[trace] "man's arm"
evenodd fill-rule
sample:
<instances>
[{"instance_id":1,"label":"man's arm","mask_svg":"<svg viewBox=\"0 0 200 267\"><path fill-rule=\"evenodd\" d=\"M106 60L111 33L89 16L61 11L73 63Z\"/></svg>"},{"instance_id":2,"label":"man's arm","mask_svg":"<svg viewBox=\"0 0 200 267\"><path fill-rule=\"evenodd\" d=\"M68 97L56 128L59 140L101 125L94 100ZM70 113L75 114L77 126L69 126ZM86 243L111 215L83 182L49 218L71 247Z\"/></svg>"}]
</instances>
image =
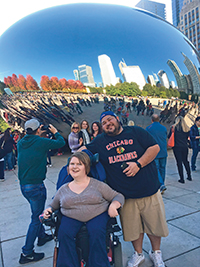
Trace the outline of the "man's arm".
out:
<instances>
[{"instance_id":1,"label":"man's arm","mask_svg":"<svg viewBox=\"0 0 200 267\"><path fill-rule=\"evenodd\" d=\"M158 144L157 144L147 148L147 149L143 155L138 160L138 161L141 165L142 169L144 167L154 160L156 156L160 150L160 148ZM136 174L140 169L135 162L127 162L127 163L129 166L123 171L128 177L135 176Z\"/></svg>"}]
</instances>

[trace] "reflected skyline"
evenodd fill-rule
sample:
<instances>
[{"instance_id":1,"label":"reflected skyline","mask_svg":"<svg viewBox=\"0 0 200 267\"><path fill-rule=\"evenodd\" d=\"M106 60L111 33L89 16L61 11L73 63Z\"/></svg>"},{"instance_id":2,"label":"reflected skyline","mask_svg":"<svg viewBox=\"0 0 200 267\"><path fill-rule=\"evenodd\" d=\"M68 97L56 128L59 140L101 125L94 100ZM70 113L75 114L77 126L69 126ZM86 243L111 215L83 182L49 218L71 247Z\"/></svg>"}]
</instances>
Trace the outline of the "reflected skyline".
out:
<instances>
[{"instance_id":1,"label":"reflected skyline","mask_svg":"<svg viewBox=\"0 0 200 267\"><path fill-rule=\"evenodd\" d=\"M21 20L8 29L0 38L0 80L15 73L17 75L21 74L25 76L29 73L39 84L42 76L46 75L50 77L55 76L59 79L63 78L70 79L74 79L74 71L81 65L91 66L95 84L102 83L101 72L98 61L98 56L105 54L111 59L115 75L122 80L124 80L118 65L124 57L127 67L134 66L138 66L143 74L146 81L148 76L163 70L168 76L169 82L176 81L174 74L168 64L168 60L173 60L177 64L183 75L189 75L190 73L184 63L184 59L182 53L184 53L196 68L199 69L198 53L188 39L178 30L174 26L158 17L143 11L132 8L119 6L95 4L70 4L51 8L37 12Z\"/></svg>"}]
</instances>

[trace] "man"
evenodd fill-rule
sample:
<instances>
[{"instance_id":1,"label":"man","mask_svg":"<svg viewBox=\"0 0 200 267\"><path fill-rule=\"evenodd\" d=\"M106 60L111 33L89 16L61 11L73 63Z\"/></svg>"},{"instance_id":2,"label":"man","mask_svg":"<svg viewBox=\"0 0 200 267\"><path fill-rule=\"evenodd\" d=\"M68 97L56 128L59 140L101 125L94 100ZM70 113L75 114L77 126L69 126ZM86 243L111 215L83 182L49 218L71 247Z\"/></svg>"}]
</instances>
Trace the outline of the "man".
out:
<instances>
[{"instance_id":1,"label":"man","mask_svg":"<svg viewBox=\"0 0 200 267\"><path fill-rule=\"evenodd\" d=\"M18 176L20 183L21 191L24 197L26 198L30 205L32 214L31 218L31 222L27 234L25 244L22 248L22 251L19 262L20 264L24 264L41 260L44 256L44 253L35 253L33 249L34 249L34 242L38 236L38 241L37 245L40 246L44 245L48 241L52 240L52 236L45 233L45 230L39 220L39 215L43 212L45 204L46 198L46 190L43 181L46 177L47 153L49 149L55 149L63 147L65 144L64 138L60 135L55 127L50 124L49 127L50 132L55 136L56 140L53 140L45 138L41 138L40 136L44 131L41 130L41 126L38 120L34 119L26 121L25 125L26 135L19 141L17 145L18 151Z\"/></svg>"},{"instance_id":2,"label":"man","mask_svg":"<svg viewBox=\"0 0 200 267\"><path fill-rule=\"evenodd\" d=\"M125 127L124 130L118 118L112 111L102 112L100 119L104 133L98 136L89 144L88 144L80 150L87 148L93 153L99 153L99 158L106 171L107 179L107 183L115 190L122 193L126 199L125 203L120 212L120 217L125 241L131 241L135 250L134 254L128 262L128 267L136 267L145 260L142 250L142 246L144 234L146 232L152 244L152 249L149 254L155 266L164 267L161 251L160 250L161 236L168 236L168 231L165 216L164 206L160 192L160 184L158 178L155 162L153 161L159 151L159 146L148 132L139 127ZM128 167L123 168L126 162Z\"/></svg>"},{"instance_id":3,"label":"man","mask_svg":"<svg viewBox=\"0 0 200 267\"><path fill-rule=\"evenodd\" d=\"M159 123L160 119L160 118L157 114L153 114L151 118L152 124L147 127L146 130L153 136L160 148L160 150L155 159L155 161L158 173L158 176L160 184L160 189L162 195L166 189L167 189L164 183L165 181L165 174L167 158L167 131L166 127L162 125Z\"/></svg>"},{"instance_id":4,"label":"man","mask_svg":"<svg viewBox=\"0 0 200 267\"><path fill-rule=\"evenodd\" d=\"M190 131L190 135L191 147L193 151L192 157L191 160L191 167L192 171L196 171L196 159L198 154L200 150L200 116L198 116L195 120L195 124L191 127Z\"/></svg>"}]
</instances>

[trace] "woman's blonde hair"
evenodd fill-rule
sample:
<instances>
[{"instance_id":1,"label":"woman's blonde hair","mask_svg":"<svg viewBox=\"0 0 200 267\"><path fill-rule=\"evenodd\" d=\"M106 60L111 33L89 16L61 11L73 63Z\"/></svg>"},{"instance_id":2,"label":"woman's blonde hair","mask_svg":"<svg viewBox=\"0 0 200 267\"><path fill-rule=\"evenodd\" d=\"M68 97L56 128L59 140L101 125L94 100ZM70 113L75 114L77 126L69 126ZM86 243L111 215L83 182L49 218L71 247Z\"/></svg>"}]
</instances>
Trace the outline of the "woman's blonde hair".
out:
<instances>
[{"instance_id":1,"label":"woman's blonde hair","mask_svg":"<svg viewBox=\"0 0 200 267\"><path fill-rule=\"evenodd\" d=\"M134 126L135 125L134 121L130 120L128 123L128 126Z\"/></svg>"},{"instance_id":2,"label":"woman's blonde hair","mask_svg":"<svg viewBox=\"0 0 200 267\"><path fill-rule=\"evenodd\" d=\"M181 130L182 128L183 132L189 132L190 130L189 126L186 124L185 120L182 116L178 116L175 121L175 124L173 126L177 128L179 130Z\"/></svg>"},{"instance_id":3,"label":"woman's blonde hair","mask_svg":"<svg viewBox=\"0 0 200 267\"><path fill-rule=\"evenodd\" d=\"M71 126L71 133L73 130L74 125L78 125L79 129L80 132L81 129L80 124L77 122L73 122L73 124Z\"/></svg>"},{"instance_id":4,"label":"woman's blonde hair","mask_svg":"<svg viewBox=\"0 0 200 267\"><path fill-rule=\"evenodd\" d=\"M79 152L75 152L70 158L69 163L69 165L73 157L76 157L79 161L80 162L85 166L85 170L87 175L89 174L90 170L90 160L89 156L84 152L83 151Z\"/></svg>"}]
</instances>

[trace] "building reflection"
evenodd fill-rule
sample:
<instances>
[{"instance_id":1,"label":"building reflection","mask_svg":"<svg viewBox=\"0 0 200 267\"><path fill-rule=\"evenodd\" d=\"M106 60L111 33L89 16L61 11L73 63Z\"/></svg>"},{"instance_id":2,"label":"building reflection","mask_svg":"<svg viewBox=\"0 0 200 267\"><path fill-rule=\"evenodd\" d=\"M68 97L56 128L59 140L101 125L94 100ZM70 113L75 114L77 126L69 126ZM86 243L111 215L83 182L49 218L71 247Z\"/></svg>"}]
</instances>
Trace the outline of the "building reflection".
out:
<instances>
[{"instance_id":1,"label":"building reflection","mask_svg":"<svg viewBox=\"0 0 200 267\"><path fill-rule=\"evenodd\" d=\"M121 6L97 4L71 4L51 8L34 13L19 21L4 33L0 38L0 73L6 72L10 77L13 72L17 75L30 73L39 83L42 75L55 76L61 78L80 80L85 86L106 86L115 85L119 82L136 82L141 90L146 83L168 88L175 87L183 92L200 94L199 53L186 36L165 20L146 11Z\"/></svg>"}]
</instances>

